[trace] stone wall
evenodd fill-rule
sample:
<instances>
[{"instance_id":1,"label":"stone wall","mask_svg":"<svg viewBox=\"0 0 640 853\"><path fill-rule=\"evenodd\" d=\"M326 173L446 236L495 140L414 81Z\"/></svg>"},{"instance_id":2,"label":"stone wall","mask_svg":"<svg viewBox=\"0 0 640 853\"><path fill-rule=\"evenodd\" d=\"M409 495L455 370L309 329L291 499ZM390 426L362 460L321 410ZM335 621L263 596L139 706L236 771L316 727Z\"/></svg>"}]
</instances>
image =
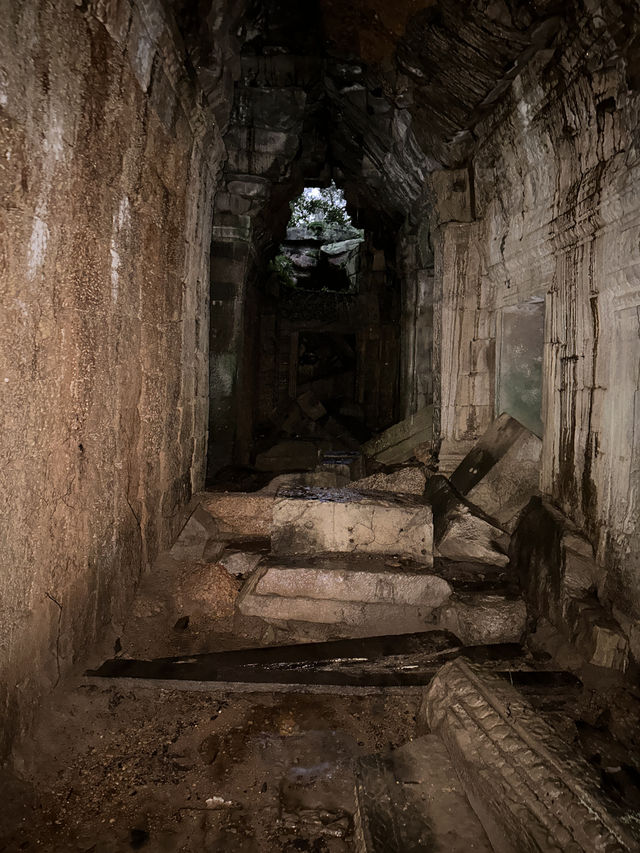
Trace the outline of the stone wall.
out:
<instances>
[{"instance_id":1,"label":"stone wall","mask_svg":"<svg viewBox=\"0 0 640 853\"><path fill-rule=\"evenodd\" d=\"M185 70L180 39L159 0L92 0L78 4L59 0L0 0L0 257L2 262L0 332L0 756L5 755L14 735L29 728L37 699L71 667L80 653L120 619L140 574L172 536L190 492L203 484L207 424L208 276L210 227L218 143L194 83Z\"/></svg>"},{"instance_id":2,"label":"stone wall","mask_svg":"<svg viewBox=\"0 0 640 853\"><path fill-rule=\"evenodd\" d=\"M493 415L495 371L491 353L501 310L540 298L546 301L542 404L544 440L541 486L593 540L603 570L599 589L629 628L640 616L640 407L640 242L640 161L638 157L638 40L612 4L603 4L598 15L582 18L580 26L566 28L555 51L543 53L515 79L507 99L477 130L479 142L473 166L474 222L466 226L442 215L435 228L437 286L442 288L442 316L436 332L442 369L442 430L444 443L464 453L465 441L475 438Z\"/></svg>"}]
</instances>

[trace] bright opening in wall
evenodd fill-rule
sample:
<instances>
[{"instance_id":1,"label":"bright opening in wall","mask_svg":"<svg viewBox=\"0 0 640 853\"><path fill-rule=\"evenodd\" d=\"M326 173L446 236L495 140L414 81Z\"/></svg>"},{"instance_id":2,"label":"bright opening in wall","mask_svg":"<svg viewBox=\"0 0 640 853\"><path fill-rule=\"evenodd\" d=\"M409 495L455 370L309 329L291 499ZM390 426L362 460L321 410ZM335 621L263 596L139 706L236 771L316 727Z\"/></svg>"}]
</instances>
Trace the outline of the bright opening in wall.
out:
<instances>
[{"instance_id":1,"label":"bright opening in wall","mask_svg":"<svg viewBox=\"0 0 640 853\"><path fill-rule=\"evenodd\" d=\"M339 292L357 292L361 244L364 238L364 232L354 226L347 212L347 205L343 193L333 182L325 188L307 187L291 205L291 216L287 230L286 238L273 262L273 268L283 283L289 287L304 290Z\"/></svg>"}]
</instances>

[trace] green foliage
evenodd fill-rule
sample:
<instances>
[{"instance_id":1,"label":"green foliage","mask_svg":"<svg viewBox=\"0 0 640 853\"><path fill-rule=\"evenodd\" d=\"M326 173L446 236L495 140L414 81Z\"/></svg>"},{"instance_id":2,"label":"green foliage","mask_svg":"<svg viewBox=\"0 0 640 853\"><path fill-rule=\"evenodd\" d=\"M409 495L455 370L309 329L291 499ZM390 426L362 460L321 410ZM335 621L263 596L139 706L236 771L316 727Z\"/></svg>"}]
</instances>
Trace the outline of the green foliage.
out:
<instances>
[{"instance_id":1,"label":"green foliage","mask_svg":"<svg viewBox=\"0 0 640 853\"><path fill-rule=\"evenodd\" d=\"M321 223L325 226L332 225L348 228L353 227L346 210L346 202L341 190L339 190L333 181L329 187L321 188L306 188L297 200L291 203L291 213L290 226L317 227L316 223Z\"/></svg>"},{"instance_id":2,"label":"green foliage","mask_svg":"<svg viewBox=\"0 0 640 853\"><path fill-rule=\"evenodd\" d=\"M269 265L269 271L274 274L280 283L286 286L291 287L295 286L295 280L293 270L293 265L291 260L286 254L280 254L275 256Z\"/></svg>"}]
</instances>

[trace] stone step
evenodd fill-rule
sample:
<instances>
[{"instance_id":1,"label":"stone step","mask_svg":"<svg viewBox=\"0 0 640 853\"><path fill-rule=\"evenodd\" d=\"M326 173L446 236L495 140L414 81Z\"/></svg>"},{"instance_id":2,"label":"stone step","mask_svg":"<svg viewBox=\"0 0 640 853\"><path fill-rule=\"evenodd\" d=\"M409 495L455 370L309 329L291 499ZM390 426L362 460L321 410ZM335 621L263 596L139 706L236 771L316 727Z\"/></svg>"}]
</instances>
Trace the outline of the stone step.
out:
<instances>
[{"instance_id":1,"label":"stone step","mask_svg":"<svg viewBox=\"0 0 640 853\"><path fill-rule=\"evenodd\" d=\"M419 717L419 726L442 739L470 801L496 851L507 853L544 850L553 853L568 850L587 853L595 851L637 851L640 847L640 838L635 838L612 811L613 805L602 794L599 777L589 763L578 755L573 744L562 739L513 686L484 669L459 658L444 665L426 692Z\"/></svg>"},{"instance_id":2,"label":"stone step","mask_svg":"<svg viewBox=\"0 0 640 853\"><path fill-rule=\"evenodd\" d=\"M388 754L367 756L357 760L355 770L356 782L355 840L357 853L423 853L427 851L446 851L450 853L491 853L492 847L464 792L443 743L436 736L428 735L417 739Z\"/></svg>"},{"instance_id":3,"label":"stone step","mask_svg":"<svg viewBox=\"0 0 640 853\"><path fill-rule=\"evenodd\" d=\"M421 501L408 498L388 497L342 489L293 488L279 490L273 506L272 551L279 555L298 555L328 552L393 555L405 556L427 566L433 565L433 529L431 509Z\"/></svg>"},{"instance_id":4,"label":"stone step","mask_svg":"<svg viewBox=\"0 0 640 853\"><path fill-rule=\"evenodd\" d=\"M236 604L238 615L259 619L302 640L375 635L383 631L390 634L441 628L452 631L464 644L518 642L525 630L526 609L522 600L506 590L495 590L495 580L487 580L488 592L478 580L473 590L464 587L457 592L455 580L447 580L414 562L389 561L379 556L348 556L328 554L314 557L267 558L243 586ZM448 566L449 577L455 578L455 572Z\"/></svg>"}]
</instances>

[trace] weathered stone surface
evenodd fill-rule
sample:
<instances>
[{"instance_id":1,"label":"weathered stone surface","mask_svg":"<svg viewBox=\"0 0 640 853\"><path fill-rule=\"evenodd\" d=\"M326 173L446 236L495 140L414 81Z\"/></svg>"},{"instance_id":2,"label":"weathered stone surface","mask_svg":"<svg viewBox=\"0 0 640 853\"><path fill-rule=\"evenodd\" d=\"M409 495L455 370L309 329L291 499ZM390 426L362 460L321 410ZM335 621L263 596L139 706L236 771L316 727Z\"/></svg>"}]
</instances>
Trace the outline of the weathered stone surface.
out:
<instances>
[{"instance_id":1,"label":"weathered stone surface","mask_svg":"<svg viewBox=\"0 0 640 853\"><path fill-rule=\"evenodd\" d=\"M312 470L317 466L319 448L317 442L288 440L279 443L257 455L255 465L258 470L280 472L300 470Z\"/></svg>"},{"instance_id":2,"label":"weathered stone surface","mask_svg":"<svg viewBox=\"0 0 640 853\"><path fill-rule=\"evenodd\" d=\"M178 536L170 551L171 557L177 560L185 560L214 562L224 549L224 544L219 538L220 527L208 512L198 505L188 519Z\"/></svg>"},{"instance_id":3,"label":"weathered stone surface","mask_svg":"<svg viewBox=\"0 0 640 853\"><path fill-rule=\"evenodd\" d=\"M596 594L599 571L594 559L591 545L568 519L547 501L535 497L523 513L513 536L510 549L512 563L518 572L531 616L535 619L545 618L574 644L587 661L596 665L625 670L628 662L629 640L618 623L603 607Z\"/></svg>"},{"instance_id":4,"label":"weathered stone surface","mask_svg":"<svg viewBox=\"0 0 640 853\"><path fill-rule=\"evenodd\" d=\"M283 597L306 597L312 599L326 599L372 603L386 603L419 605L425 608L435 608L447 601L452 591L448 582L435 575L414 572L410 569L396 570L387 568L383 560L365 560L358 562L333 557L326 559L321 558L313 561L290 560L285 563L269 561L252 580L252 592L256 595L273 595Z\"/></svg>"},{"instance_id":5,"label":"weathered stone surface","mask_svg":"<svg viewBox=\"0 0 640 853\"><path fill-rule=\"evenodd\" d=\"M427 406L405 420L391 427L383 433L365 444L362 448L364 455L371 457L384 464L402 463L413 456L413 449L418 445L431 439L433 426L433 407Z\"/></svg>"},{"instance_id":6,"label":"weathered stone surface","mask_svg":"<svg viewBox=\"0 0 640 853\"><path fill-rule=\"evenodd\" d=\"M206 438L206 370L209 245L215 176L223 149L190 70L168 6L154 0L79 4L47 0L1 1L0 6L0 254L2 261L0 328L1 437L0 492L0 628L3 638L0 673L0 759L6 756L11 736L31 725L39 696L112 625L123 619L141 574L174 539L192 489L203 487Z\"/></svg>"},{"instance_id":7,"label":"weathered stone surface","mask_svg":"<svg viewBox=\"0 0 640 853\"><path fill-rule=\"evenodd\" d=\"M431 508L419 502L365 495L350 490L290 489L279 491L273 506L272 546L274 554L311 554L319 552L361 553L403 555L426 565L432 565L433 534Z\"/></svg>"},{"instance_id":8,"label":"weathered stone surface","mask_svg":"<svg viewBox=\"0 0 640 853\"><path fill-rule=\"evenodd\" d=\"M426 479L424 474L418 467L407 467L389 474L380 473L352 482L351 487L355 490L362 490L366 492L381 492L403 494L410 494L422 497L425 489Z\"/></svg>"},{"instance_id":9,"label":"weathered stone surface","mask_svg":"<svg viewBox=\"0 0 640 853\"><path fill-rule=\"evenodd\" d=\"M356 806L355 825L357 849L363 853L408 853L412 851L441 850L450 853L490 853L493 849L466 796L444 745L436 736L428 735L416 739L388 754L369 756L359 759L356 765Z\"/></svg>"},{"instance_id":10,"label":"weathered stone surface","mask_svg":"<svg viewBox=\"0 0 640 853\"><path fill-rule=\"evenodd\" d=\"M601 794L599 780L591 766L542 719L512 686L459 659L443 666L425 694L421 714L422 721L443 740L456 771L494 849L506 853L542 850L552 853L573 849L587 853L598 850L627 851L637 850L637 844L611 813Z\"/></svg>"},{"instance_id":11,"label":"weathered stone surface","mask_svg":"<svg viewBox=\"0 0 640 853\"><path fill-rule=\"evenodd\" d=\"M520 642L525 633L527 615L526 606L523 600L519 598L480 593L468 594L459 593L450 599L436 614L436 622L441 628L452 631L465 645Z\"/></svg>"},{"instance_id":12,"label":"weathered stone surface","mask_svg":"<svg viewBox=\"0 0 640 853\"><path fill-rule=\"evenodd\" d=\"M380 631L399 634L429 630L432 610L428 607L387 603L366 603L355 601L341 601L329 599L314 599L306 597L281 597L252 595L241 592L237 605L239 613L245 616L256 617L286 629L303 640L308 635L304 631L298 634L296 622L322 626L323 634L313 636L318 640L327 637L357 637L378 635Z\"/></svg>"},{"instance_id":13,"label":"weathered stone surface","mask_svg":"<svg viewBox=\"0 0 640 853\"><path fill-rule=\"evenodd\" d=\"M268 494L255 493L215 492L206 492L198 495L201 505L215 520L219 525L219 535L222 540L246 537L267 537L271 534L274 497Z\"/></svg>"},{"instance_id":14,"label":"weathered stone surface","mask_svg":"<svg viewBox=\"0 0 640 853\"><path fill-rule=\"evenodd\" d=\"M479 510L455 492L446 478L442 476L433 476L427 482L425 496L433 508L435 545L442 556L451 560L484 562L493 565L505 566L509 563L508 549L509 545L509 534L481 514Z\"/></svg>"},{"instance_id":15,"label":"weathered stone surface","mask_svg":"<svg viewBox=\"0 0 640 853\"><path fill-rule=\"evenodd\" d=\"M519 513L539 489L540 465L542 440L507 414L502 414L495 420L454 472L450 479L452 485L471 502L510 531L514 528Z\"/></svg>"}]
</instances>

